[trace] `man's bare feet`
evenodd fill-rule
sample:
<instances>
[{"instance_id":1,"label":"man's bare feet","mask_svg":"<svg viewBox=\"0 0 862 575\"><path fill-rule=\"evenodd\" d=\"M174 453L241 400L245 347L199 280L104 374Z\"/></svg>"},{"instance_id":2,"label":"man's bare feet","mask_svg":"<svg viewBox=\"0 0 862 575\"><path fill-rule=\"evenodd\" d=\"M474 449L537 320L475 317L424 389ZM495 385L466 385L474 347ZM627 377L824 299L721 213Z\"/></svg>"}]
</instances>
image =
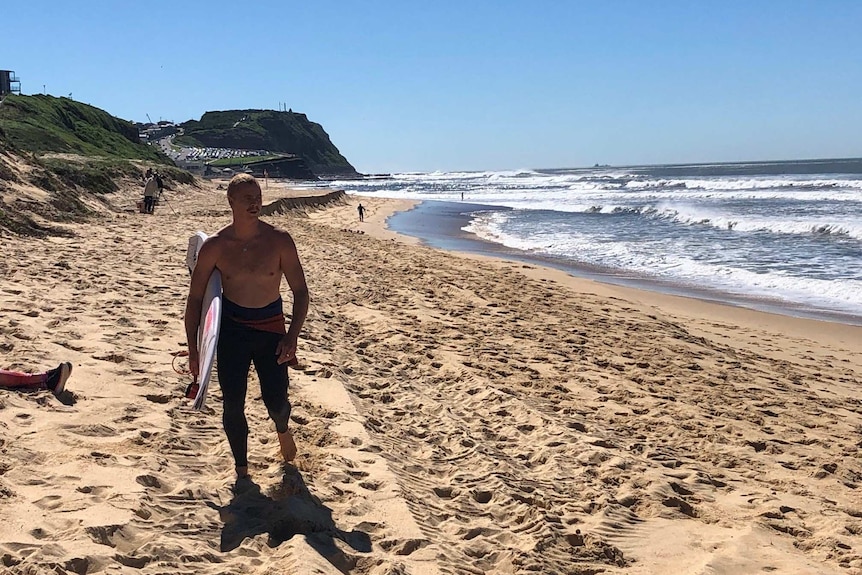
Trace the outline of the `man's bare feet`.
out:
<instances>
[{"instance_id":1,"label":"man's bare feet","mask_svg":"<svg viewBox=\"0 0 862 575\"><path fill-rule=\"evenodd\" d=\"M237 478L244 478L249 476L248 471L248 466L236 466L236 470Z\"/></svg>"},{"instance_id":2,"label":"man's bare feet","mask_svg":"<svg viewBox=\"0 0 862 575\"><path fill-rule=\"evenodd\" d=\"M286 462L290 462L294 460L297 454L297 448L291 432L290 430L287 430L283 433L277 433L280 446L280 450L283 457Z\"/></svg>"}]
</instances>

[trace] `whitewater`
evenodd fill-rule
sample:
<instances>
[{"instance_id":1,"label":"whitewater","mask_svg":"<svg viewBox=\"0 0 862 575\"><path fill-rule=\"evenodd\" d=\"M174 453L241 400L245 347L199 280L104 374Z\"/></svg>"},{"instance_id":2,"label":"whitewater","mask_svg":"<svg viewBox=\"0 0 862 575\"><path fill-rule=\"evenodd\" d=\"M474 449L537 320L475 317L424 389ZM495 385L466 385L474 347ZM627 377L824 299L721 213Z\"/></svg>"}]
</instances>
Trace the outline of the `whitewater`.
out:
<instances>
[{"instance_id":1,"label":"whitewater","mask_svg":"<svg viewBox=\"0 0 862 575\"><path fill-rule=\"evenodd\" d=\"M609 277L653 281L657 285L712 294L717 299L743 304L772 303L790 312L837 314L839 322L862 323L862 160L821 161L574 169L415 173L394 174L390 177L329 182L331 186L358 195L409 199L423 201L423 218L435 217L435 204L449 212L461 206L465 224L460 228L479 239L550 261L606 271Z\"/></svg>"}]
</instances>

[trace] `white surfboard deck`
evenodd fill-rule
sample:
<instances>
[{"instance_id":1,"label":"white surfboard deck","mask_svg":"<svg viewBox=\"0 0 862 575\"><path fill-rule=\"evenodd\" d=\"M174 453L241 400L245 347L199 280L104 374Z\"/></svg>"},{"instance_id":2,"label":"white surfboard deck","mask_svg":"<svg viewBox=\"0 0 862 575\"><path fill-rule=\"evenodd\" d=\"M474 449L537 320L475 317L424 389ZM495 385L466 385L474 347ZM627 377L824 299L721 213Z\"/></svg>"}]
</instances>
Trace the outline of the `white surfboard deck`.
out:
<instances>
[{"instance_id":1,"label":"white surfboard deck","mask_svg":"<svg viewBox=\"0 0 862 575\"><path fill-rule=\"evenodd\" d=\"M221 275L218 270L214 270L208 281L202 305L200 325L198 331L199 371L198 383L199 388L193 404L194 409L199 411L204 407L212 370L215 362L216 351L220 328L222 305L222 286ZM191 274L197 262L197 257L201 247L208 237L204 232L199 231L189 239L187 255L187 266Z\"/></svg>"}]
</instances>

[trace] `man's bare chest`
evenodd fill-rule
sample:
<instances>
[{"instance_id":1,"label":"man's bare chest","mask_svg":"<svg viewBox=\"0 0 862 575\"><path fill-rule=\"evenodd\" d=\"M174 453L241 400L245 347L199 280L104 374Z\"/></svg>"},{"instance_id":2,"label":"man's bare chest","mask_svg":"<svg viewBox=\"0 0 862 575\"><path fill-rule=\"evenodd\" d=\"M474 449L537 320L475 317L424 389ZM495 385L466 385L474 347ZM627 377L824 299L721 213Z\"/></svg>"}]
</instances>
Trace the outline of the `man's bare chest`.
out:
<instances>
[{"instance_id":1,"label":"man's bare chest","mask_svg":"<svg viewBox=\"0 0 862 575\"><path fill-rule=\"evenodd\" d=\"M278 276L280 268L280 261L277 253L267 250L256 249L252 250L232 249L225 252L218 265L222 274L226 279L233 278L255 277L259 279Z\"/></svg>"}]
</instances>

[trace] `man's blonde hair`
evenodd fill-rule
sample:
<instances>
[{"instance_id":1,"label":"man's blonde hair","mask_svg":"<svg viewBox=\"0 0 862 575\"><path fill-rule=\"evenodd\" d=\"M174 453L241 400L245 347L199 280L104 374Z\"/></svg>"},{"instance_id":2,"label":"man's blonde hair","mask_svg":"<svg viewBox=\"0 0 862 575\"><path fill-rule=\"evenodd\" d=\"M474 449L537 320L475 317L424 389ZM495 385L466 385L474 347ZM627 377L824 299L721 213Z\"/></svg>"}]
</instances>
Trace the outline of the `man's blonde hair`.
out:
<instances>
[{"instance_id":1,"label":"man's blonde hair","mask_svg":"<svg viewBox=\"0 0 862 575\"><path fill-rule=\"evenodd\" d=\"M232 197L235 191L246 185L253 185L259 189L260 189L259 183L257 181L251 174L246 173L242 173L234 176L230 181L227 188L227 195Z\"/></svg>"}]
</instances>

